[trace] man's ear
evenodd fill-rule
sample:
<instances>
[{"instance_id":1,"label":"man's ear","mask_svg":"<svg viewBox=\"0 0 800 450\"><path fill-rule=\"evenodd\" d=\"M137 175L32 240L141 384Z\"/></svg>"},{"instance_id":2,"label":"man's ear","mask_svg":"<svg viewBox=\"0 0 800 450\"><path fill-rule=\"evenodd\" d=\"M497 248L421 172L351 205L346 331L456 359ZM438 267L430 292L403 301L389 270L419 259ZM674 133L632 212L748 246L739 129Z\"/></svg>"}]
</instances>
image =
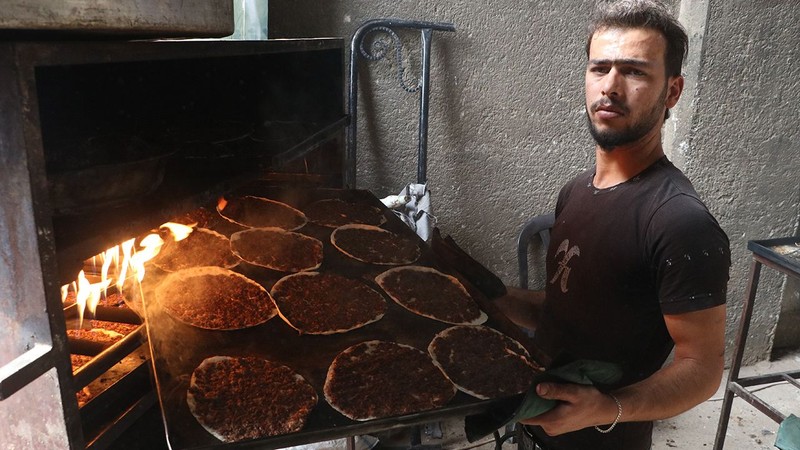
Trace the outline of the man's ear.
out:
<instances>
[{"instance_id":1,"label":"man's ear","mask_svg":"<svg viewBox=\"0 0 800 450\"><path fill-rule=\"evenodd\" d=\"M683 76L679 75L677 76L673 76L668 79L668 83L667 94L665 101L665 105L667 109L672 109L677 103L682 93L684 86L684 80Z\"/></svg>"}]
</instances>

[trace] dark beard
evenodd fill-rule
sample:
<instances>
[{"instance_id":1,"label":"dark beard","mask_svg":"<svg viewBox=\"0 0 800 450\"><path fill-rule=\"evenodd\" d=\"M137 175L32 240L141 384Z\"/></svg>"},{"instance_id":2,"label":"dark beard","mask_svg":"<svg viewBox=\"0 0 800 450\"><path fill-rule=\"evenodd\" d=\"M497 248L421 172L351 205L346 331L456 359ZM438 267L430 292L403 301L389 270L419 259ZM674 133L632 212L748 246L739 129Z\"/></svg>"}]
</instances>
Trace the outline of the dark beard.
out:
<instances>
[{"instance_id":1,"label":"dark beard","mask_svg":"<svg viewBox=\"0 0 800 450\"><path fill-rule=\"evenodd\" d=\"M618 146L632 143L640 139L656 126L658 122L664 115L664 100L666 93L666 85L660 96L661 100L638 121L627 128L620 130L599 131L592 122L589 110L587 106L586 116L590 133L600 148L608 153ZM626 111L629 110L622 105L611 103L622 108Z\"/></svg>"}]
</instances>

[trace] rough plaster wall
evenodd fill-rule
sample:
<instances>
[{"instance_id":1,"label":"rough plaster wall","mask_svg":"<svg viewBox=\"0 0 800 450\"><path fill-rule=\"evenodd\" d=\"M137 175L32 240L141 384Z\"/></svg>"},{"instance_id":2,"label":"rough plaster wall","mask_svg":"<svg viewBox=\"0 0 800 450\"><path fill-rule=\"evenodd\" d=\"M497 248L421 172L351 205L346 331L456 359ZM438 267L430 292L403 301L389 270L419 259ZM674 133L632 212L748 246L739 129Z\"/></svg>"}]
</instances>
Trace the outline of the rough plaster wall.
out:
<instances>
[{"instance_id":1,"label":"rough plaster wall","mask_svg":"<svg viewBox=\"0 0 800 450\"><path fill-rule=\"evenodd\" d=\"M553 209L558 187L575 174L593 164L593 146L585 130L583 110L584 26L594 2L545 0L480 2L328 0L270 0L270 37L350 36L364 20L383 17L454 22L456 33L434 33L433 45L428 175L440 228L509 284L517 284L515 245L518 230L528 217ZM797 47L800 5L790 0L763 2L708 0L682 5L676 0L670 3L676 11L681 7L693 39L705 45L687 70L695 78L693 88L676 108L673 122L665 130L665 143L681 143L680 152L670 154L683 167L731 239L733 265L729 287L729 348L739 315L750 261L746 240L793 235L797 225L800 196L798 189L798 84ZM416 180L416 101L396 86L394 67L380 61L361 71L358 186L382 195L397 192L405 183ZM782 279L765 270L747 358L753 360L768 357L778 311ZM413 68L417 41L406 58Z\"/></svg>"},{"instance_id":2,"label":"rough plaster wall","mask_svg":"<svg viewBox=\"0 0 800 450\"><path fill-rule=\"evenodd\" d=\"M448 234L507 283L517 284L515 242L520 226L531 216L553 209L558 186L593 162L593 149L585 129L583 111L584 23L593 3L586 1L511 1L479 2L343 1L270 0L270 37L296 37L329 35L350 37L359 25L369 19L390 17L455 23L456 33L434 32L432 55L428 177L438 223L444 234ZM416 181L417 105L415 96L404 94L395 81L394 67L385 62L371 63L360 75L358 186L382 195L398 192L404 184ZM416 32L409 47L411 64L418 60Z\"/></svg>"},{"instance_id":3,"label":"rough plaster wall","mask_svg":"<svg viewBox=\"0 0 800 450\"><path fill-rule=\"evenodd\" d=\"M57 390L58 380L55 368L41 376L0 403L0 421L3 425L0 429L0 447L4 450L62 449L70 448L63 416L59 410L61 399Z\"/></svg>"},{"instance_id":4,"label":"rough plaster wall","mask_svg":"<svg viewBox=\"0 0 800 450\"><path fill-rule=\"evenodd\" d=\"M710 0L706 45L691 134L684 156L686 161L685 170L731 239L733 262L729 287L729 317L728 338L731 343L739 320L752 255L747 249L747 241L790 236L796 233L800 208L800 133L798 128L800 96L800 68L797 64L800 53L800 5L793 1L752 2L748 1ZM751 362L769 356L779 314L784 278L766 267L762 272L745 358Z\"/></svg>"},{"instance_id":5,"label":"rough plaster wall","mask_svg":"<svg viewBox=\"0 0 800 450\"><path fill-rule=\"evenodd\" d=\"M794 278L788 278L782 299L780 314L773 344L774 348L779 349L795 349L800 347L800 313L800 279Z\"/></svg>"}]
</instances>

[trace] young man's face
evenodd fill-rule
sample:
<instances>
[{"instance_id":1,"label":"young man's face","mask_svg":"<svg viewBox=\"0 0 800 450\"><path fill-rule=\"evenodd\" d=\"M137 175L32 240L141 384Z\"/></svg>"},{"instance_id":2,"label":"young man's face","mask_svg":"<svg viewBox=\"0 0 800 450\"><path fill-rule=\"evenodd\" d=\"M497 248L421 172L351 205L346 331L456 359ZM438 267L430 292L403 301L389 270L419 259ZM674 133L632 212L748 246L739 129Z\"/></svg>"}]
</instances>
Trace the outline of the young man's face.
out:
<instances>
[{"instance_id":1,"label":"young man's face","mask_svg":"<svg viewBox=\"0 0 800 450\"><path fill-rule=\"evenodd\" d=\"M679 76L667 77L665 70L666 39L656 30L640 28L605 28L598 31L592 36L585 79L586 109L591 133L601 148L609 151L618 146L633 143L652 133L659 133L666 109L674 107L679 97L683 86L683 79Z\"/></svg>"}]
</instances>

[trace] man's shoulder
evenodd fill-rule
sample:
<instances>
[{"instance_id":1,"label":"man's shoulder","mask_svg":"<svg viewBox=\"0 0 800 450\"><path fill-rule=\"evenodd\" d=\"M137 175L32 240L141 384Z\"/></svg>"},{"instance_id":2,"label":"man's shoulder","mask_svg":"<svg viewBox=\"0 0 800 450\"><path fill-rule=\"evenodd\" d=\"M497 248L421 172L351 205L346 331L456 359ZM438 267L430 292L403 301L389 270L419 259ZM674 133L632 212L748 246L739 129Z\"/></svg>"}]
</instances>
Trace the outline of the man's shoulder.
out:
<instances>
[{"instance_id":1,"label":"man's shoulder","mask_svg":"<svg viewBox=\"0 0 800 450\"><path fill-rule=\"evenodd\" d=\"M691 181L686 174L674 165L665 157L652 165L641 177L643 183L663 190L665 194L669 196L676 195L685 195L700 199Z\"/></svg>"}]
</instances>

